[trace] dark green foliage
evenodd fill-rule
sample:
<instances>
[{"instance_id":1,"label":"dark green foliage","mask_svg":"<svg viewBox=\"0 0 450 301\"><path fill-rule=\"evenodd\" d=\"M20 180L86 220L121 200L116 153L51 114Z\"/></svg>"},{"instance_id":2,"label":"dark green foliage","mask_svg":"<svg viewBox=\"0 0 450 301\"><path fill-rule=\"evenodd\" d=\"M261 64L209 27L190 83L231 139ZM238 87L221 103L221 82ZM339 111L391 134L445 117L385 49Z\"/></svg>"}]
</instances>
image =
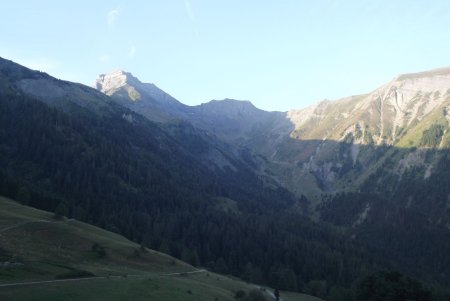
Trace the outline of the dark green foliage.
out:
<instances>
[{"instance_id":1,"label":"dark green foliage","mask_svg":"<svg viewBox=\"0 0 450 301\"><path fill-rule=\"evenodd\" d=\"M197 266L199 262L198 255L196 251L194 249L194 251L188 248L183 248L183 250L181 254L181 259L186 262L194 266Z\"/></svg>"},{"instance_id":2,"label":"dark green foliage","mask_svg":"<svg viewBox=\"0 0 450 301\"><path fill-rule=\"evenodd\" d=\"M431 296L431 292L423 288L421 284L418 282L397 272L381 272L365 278L357 285L356 292L356 300L361 301L428 301L432 300Z\"/></svg>"},{"instance_id":3,"label":"dark green foliage","mask_svg":"<svg viewBox=\"0 0 450 301\"><path fill-rule=\"evenodd\" d=\"M60 219L65 216L67 216L69 211L67 205L66 206L65 202L60 202L56 207L54 213L54 214L55 219Z\"/></svg>"},{"instance_id":4,"label":"dark green foliage","mask_svg":"<svg viewBox=\"0 0 450 301\"><path fill-rule=\"evenodd\" d=\"M355 138L358 140L362 138L363 136L363 132L362 132L360 124L356 124L355 127Z\"/></svg>"},{"instance_id":5,"label":"dark green foliage","mask_svg":"<svg viewBox=\"0 0 450 301\"><path fill-rule=\"evenodd\" d=\"M346 194L346 201L341 198L331 207L340 209L331 214L331 209L325 214L332 223L344 218L351 221L357 219L352 206L361 202L360 208L363 208L364 204L370 204L371 209L365 221L357 234L358 239L388 258L392 258L398 268L409 267L401 272L406 272L415 277L431 278L446 285L450 283L447 276L450 265L450 234L446 225L450 219L449 211L450 179L450 152L446 150L428 150L427 157L431 156L438 159L429 178L424 178L425 169L416 167L406 170L400 178L398 174L387 172L387 168L382 167L368 179L362 189L363 193Z\"/></svg>"},{"instance_id":6,"label":"dark green foliage","mask_svg":"<svg viewBox=\"0 0 450 301\"><path fill-rule=\"evenodd\" d=\"M140 247L139 252L142 253L148 253L148 251L144 245L142 244L140 244Z\"/></svg>"},{"instance_id":7,"label":"dark green foliage","mask_svg":"<svg viewBox=\"0 0 450 301\"><path fill-rule=\"evenodd\" d=\"M374 145L374 141L372 137L372 133L368 130L366 130L364 134L364 136L363 140L365 144L370 145Z\"/></svg>"},{"instance_id":8,"label":"dark green foliage","mask_svg":"<svg viewBox=\"0 0 450 301\"><path fill-rule=\"evenodd\" d=\"M324 299L328 296L327 291L328 289L327 282L323 280L311 280L306 284L305 289L304 288L305 293Z\"/></svg>"},{"instance_id":9,"label":"dark green foliage","mask_svg":"<svg viewBox=\"0 0 450 301\"><path fill-rule=\"evenodd\" d=\"M352 226L364 212L366 210L370 209L373 203L377 203L381 202L380 198L373 194L355 193L341 193L331 196L324 196L323 201L319 209L323 220L339 226Z\"/></svg>"},{"instance_id":10,"label":"dark green foliage","mask_svg":"<svg viewBox=\"0 0 450 301\"><path fill-rule=\"evenodd\" d=\"M17 193L16 200L22 204L26 205L29 204L29 203L31 199L31 195L29 189L26 187L21 187L18 191Z\"/></svg>"},{"instance_id":11,"label":"dark green foliage","mask_svg":"<svg viewBox=\"0 0 450 301\"><path fill-rule=\"evenodd\" d=\"M445 127L443 125L439 124L433 124L431 127L423 132L422 137L420 143L421 146L436 147L438 146L441 141L442 137L443 136Z\"/></svg>"},{"instance_id":12,"label":"dark green foliage","mask_svg":"<svg viewBox=\"0 0 450 301\"><path fill-rule=\"evenodd\" d=\"M344 138L343 142L347 144L352 144L354 141L354 137L353 133L348 133Z\"/></svg>"},{"instance_id":13,"label":"dark green foliage","mask_svg":"<svg viewBox=\"0 0 450 301\"><path fill-rule=\"evenodd\" d=\"M264 294L261 290L255 289L253 290L251 290L247 296L242 299L245 301L267 301L267 300Z\"/></svg>"},{"instance_id":14,"label":"dark green foliage","mask_svg":"<svg viewBox=\"0 0 450 301\"><path fill-rule=\"evenodd\" d=\"M244 271L241 277L252 283L259 284L261 284L263 281L263 273L260 267L255 266L254 267L252 263L248 262L245 267Z\"/></svg>"},{"instance_id":15,"label":"dark green foliage","mask_svg":"<svg viewBox=\"0 0 450 301\"><path fill-rule=\"evenodd\" d=\"M333 286L330 290L328 298L325 300L334 301L350 301L354 300L354 293L351 289L343 287L337 286Z\"/></svg>"},{"instance_id":16,"label":"dark green foliage","mask_svg":"<svg viewBox=\"0 0 450 301\"><path fill-rule=\"evenodd\" d=\"M102 246L96 243L94 243L91 248L91 250L98 258L102 258L106 257L107 254L105 248Z\"/></svg>"},{"instance_id":17,"label":"dark green foliage","mask_svg":"<svg viewBox=\"0 0 450 301\"><path fill-rule=\"evenodd\" d=\"M275 300L278 300L276 301L280 300L280 293L278 289L275 289L274 292Z\"/></svg>"},{"instance_id":18,"label":"dark green foliage","mask_svg":"<svg viewBox=\"0 0 450 301\"><path fill-rule=\"evenodd\" d=\"M131 258L138 258L140 257L140 253L139 250L135 249L132 251Z\"/></svg>"},{"instance_id":19,"label":"dark green foliage","mask_svg":"<svg viewBox=\"0 0 450 301\"><path fill-rule=\"evenodd\" d=\"M245 291L241 290L240 290L236 292L234 298L239 300L243 300L246 296L246 295Z\"/></svg>"}]
</instances>

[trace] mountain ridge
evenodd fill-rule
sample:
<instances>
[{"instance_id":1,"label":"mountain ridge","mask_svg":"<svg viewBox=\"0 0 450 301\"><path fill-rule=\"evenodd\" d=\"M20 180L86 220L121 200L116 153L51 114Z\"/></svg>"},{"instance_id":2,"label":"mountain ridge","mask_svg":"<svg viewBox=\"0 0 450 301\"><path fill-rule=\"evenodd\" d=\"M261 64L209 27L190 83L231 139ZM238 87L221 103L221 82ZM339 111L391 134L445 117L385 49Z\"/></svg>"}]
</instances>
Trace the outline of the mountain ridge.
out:
<instances>
[{"instance_id":1,"label":"mountain ridge","mask_svg":"<svg viewBox=\"0 0 450 301\"><path fill-rule=\"evenodd\" d=\"M325 100L300 110L292 110L285 112L269 112L256 108L251 102L226 99L220 101L215 100L196 106L184 106L183 112L165 112L174 118L188 121L195 126L213 134L230 144L247 148L253 152L267 158L271 163L265 168L270 170L281 183L293 182L287 178L290 174L299 179L305 178L298 173L309 178L308 182L329 182L324 186L331 187L335 186L327 179L337 179L337 174L329 169L342 170L343 162L336 164L323 162L326 157L327 141L346 142L350 141L356 145L347 153L355 165L360 154L358 145L393 145L406 148L421 147L422 133L436 122L444 127L443 134L437 146L442 147L449 144L450 138L448 128L450 105L447 101L450 89L450 68L441 68L417 73L401 74L394 79L369 93L347 97L332 101ZM316 197L301 187L301 179L286 186L292 191L297 191L299 196L306 193L308 197ZM295 141L308 141L309 146L303 149ZM324 183L312 183L312 186L320 186ZM364 155L370 162L372 155ZM145 110L141 111L136 107L135 111L142 114ZM321 189L314 188L315 196ZM285 166L293 171L287 172Z\"/></svg>"},{"instance_id":2,"label":"mountain ridge","mask_svg":"<svg viewBox=\"0 0 450 301\"><path fill-rule=\"evenodd\" d=\"M299 127L290 119L287 112L265 112L248 103L235 101L218 101L191 108L177 102L167 102L141 87L121 85L109 96L88 87L59 80L0 59L0 193L44 209L53 210L57 207L68 207L69 215L117 232L178 257L187 256L215 269L295 289L306 289L318 279L333 286L348 286L365 272L393 266L417 277L448 284L450 261L441 255L450 253L449 237L450 217L448 198L450 194L448 138L448 94L418 93L408 99L417 109L410 127L392 134L395 118L394 106L396 95L395 90L385 89L384 93L349 97L340 102L325 102L313 109L311 114ZM135 89L140 98L132 99L126 88ZM425 105L430 99L438 104L429 111ZM217 110L221 105L230 106L230 110ZM369 107L360 108L367 102Z\"/></svg>"},{"instance_id":3,"label":"mountain ridge","mask_svg":"<svg viewBox=\"0 0 450 301\"><path fill-rule=\"evenodd\" d=\"M123 235L129 239L178 258L188 258L199 265L218 271L244 277L253 282L273 284L281 289L303 290L314 279L326 279L330 285L349 285L366 270L374 271L377 266L389 266L388 262L324 224L316 223L305 215L308 199L296 197L273 178L264 168L265 159L249 151L222 141L214 134L195 127L186 121L180 120L157 123L119 104L117 100L91 88L82 86L88 97L78 99L78 93L49 100L45 96L38 97L30 91L24 91L18 83L25 79L39 79L40 73L23 68L27 75L9 76L9 68L20 68L12 63L4 62L8 67L0 68L0 142L0 195L16 199L25 204L55 212L63 212L69 218L75 218ZM79 85L48 78L49 83L68 86L63 92L77 91ZM78 101L104 105L106 110L78 105ZM339 277L339 270L332 267L341 260L345 278ZM211 155L219 154L228 164L223 164L215 158L207 159ZM326 267L333 269L332 273L319 264L328 260L334 262Z\"/></svg>"},{"instance_id":4,"label":"mountain ridge","mask_svg":"<svg viewBox=\"0 0 450 301\"><path fill-rule=\"evenodd\" d=\"M324 99L302 108L291 108L285 112L304 110L308 108L318 106L323 103L333 103L342 99L345 99L349 97L356 97L370 94L381 89L386 86L399 81L410 80L419 78L434 77L446 77L450 76L450 67L440 67L442 68L437 68L419 72L403 73L396 76L390 81L382 85L371 92L334 99ZM131 74L133 73L118 69L114 69L109 72L105 73L99 75L94 85L95 88L106 94L114 94L112 90L117 89L124 85L129 84L131 85L136 84L140 85L144 84L136 77ZM116 74L124 75L124 79L120 84L116 84L103 91L102 90L102 78L114 77ZM210 102L219 102L223 101L227 102L234 101L237 103L241 102L250 103L253 107L257 107L249 100L241 100L226 98L222 99L213 99L207 102L196 105L190 105L190 107L194 107L204 105ZM158 87L153 83L146 83L144 85L149 85L168 95L173 99L175 99ZM276 110L274 111L265 111L268 112L284 112Z\"/></svg>"}]
</instances>

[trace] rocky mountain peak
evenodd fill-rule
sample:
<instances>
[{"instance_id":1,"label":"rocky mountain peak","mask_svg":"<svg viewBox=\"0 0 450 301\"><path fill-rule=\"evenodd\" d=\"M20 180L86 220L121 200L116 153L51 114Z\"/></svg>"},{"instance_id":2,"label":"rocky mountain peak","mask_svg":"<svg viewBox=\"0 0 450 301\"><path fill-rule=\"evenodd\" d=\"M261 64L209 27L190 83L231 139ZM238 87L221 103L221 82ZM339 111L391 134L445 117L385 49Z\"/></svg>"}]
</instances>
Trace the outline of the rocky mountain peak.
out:
<instances>
[{"instance_id":1,"label":"rocky mountain peak","mask_svg":"<svg viewBox=\"0 0 450 301\"><path fill-rule=\"evenodd\" d=\"M96 80L95 84L95 88L100 91L106 94L110 95L121 88L127 85L133 86L138 85L143 85L140 81L130 73L122 70L114 70L105 74L100 74Z\"/></svg>"},{"instance_id":2,"label":"rocky mountain peak","mask_svg":"<svg viewBox=\"0 0 450 301\"><path fill-rule=\"evenodd\" d=\"M108 73L99 75L95 83L95 88L105 94L111 97L122 105L138 113L143 115L152 120L159 121L171 120L175 116L180 117L180 114L184 111L186 106L184 105L152 83L144 83L130 73L122 70L114 70Z\"/></svg>"}]
</instances>

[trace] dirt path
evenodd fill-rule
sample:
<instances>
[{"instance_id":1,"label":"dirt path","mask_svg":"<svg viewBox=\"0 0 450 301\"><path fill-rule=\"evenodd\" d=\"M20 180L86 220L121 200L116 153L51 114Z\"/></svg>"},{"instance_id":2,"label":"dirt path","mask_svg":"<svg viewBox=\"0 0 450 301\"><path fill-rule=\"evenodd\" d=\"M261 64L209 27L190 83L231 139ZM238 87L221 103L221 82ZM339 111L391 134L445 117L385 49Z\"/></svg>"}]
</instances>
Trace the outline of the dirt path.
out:
<instances>
[{"instance_id":1,"label":"dirt path","mask_svg":"<svg viewBox=\"0 0 450 301\"><path fill-rule=\"evenodd\" d=\"M146 277L151 274L133 274L131 275L106 276L85 277L81 278L60 279L54 280L32 281L28 282L24 282L10 283L0 284L0 288L3 287L8 287L28 285L44 284L51 283L68 282L88 280L97 279L125 278L130 277ZM202 269L188 272L166 273L156 275L160 276L174 276L191 274L200 273L206 272L206 270Z\"/></svg>"},{"instance_id":2,"label":"dirt path","mask_svg":"<svg viewBox=\"0 0 450 301\"><path fill-rule=\"evenodd\" d=\"M22 222L6 227L7 228L0 229L0 233L6 232L7 231L11 229L17 228L27 224L34 223L51 223L51 221L45 220L35 220L31 221L28 221Z\"/></svg>"}]
</instances>

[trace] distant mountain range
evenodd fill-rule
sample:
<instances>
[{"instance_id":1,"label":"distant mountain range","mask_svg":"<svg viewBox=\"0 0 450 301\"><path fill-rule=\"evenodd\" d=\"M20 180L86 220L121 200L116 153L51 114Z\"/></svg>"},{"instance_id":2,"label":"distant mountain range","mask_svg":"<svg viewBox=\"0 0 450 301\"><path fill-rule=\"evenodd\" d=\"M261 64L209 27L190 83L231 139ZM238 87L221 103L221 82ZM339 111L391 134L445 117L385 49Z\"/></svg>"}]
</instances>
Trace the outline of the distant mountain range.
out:
<instances>
[{"instance_id":1,"label":"distant mountain range","mask_svg":"<svg viewBox=\"0 0 450 301\"><path fill-rule=\"evenodd\" d=\"M427 281L450 285L450 203L450 133L450 68L403 75L368 94L353 96L334 101L324 101L305 109L286 112L268 112L258 109L249 102L228 99L216 100L196 106L184 105L153 84L142 83L128 72L116 71L98 76L94 88L55 79L44 73L34 71L0 58L0 193L35 207L52 210L62 204L68 208L67 215L122 234L128 238L195 264L209 267L219 272L239 275L248 280L293 290L308 290L319 281L329 293L333 287L348 287L359 278L377 270L394 268Z\"/></svg>"},{"instance_id":2,"label":"distant mountain range","mask_svg":"<svg viewBox=\"0 0 450 301\"><path fill-rule=\"evenodd\" d=\"M312 199L319 197L322 192L356 191L386 158L391 156L393 147L406 150L396 160L395 172L399 175L414 167L423 168L424 178L428 178L433 172L433 168L438 159L425 162L425 150L446 150L450 145L450 134L448 130L450 118L450 67L426 72L400 75L391 82L367 94L348 97L334 101L324 101L304 109L285 112L267 112L256 108L250 102L227 99L219 101L215 100L198 106L185 106L152 84L143 84L129 73L118 71L99 76L96 82L96 88L110 96L119 103L151 120L163 122L183 119L233 145L245 148L256 154L262 155L269 162L267 168L288 188L299 196L303 194ZM349 146L343 148L342 143Z\"/></svg>"},{"instance_id":3,"label":"distant mountain range","mask_svg":"<svg viewBox=\"0 0 450 301\"><path fill-rule=\"evenodd\" d=\"M196 106L183 105L153 85L141 83L127 72L117 72L100 76L96 83L97 87L108 87L106 93L121 104L150 119L160 121L157 116L166 116L165 122L176 119L185 121L216 136L233 147L243 148L264 159L258 161L259 168L298 197L306 197L309 201L309 213L312 218L347 227L350 237L362 236L367 243L379 245L402 241L395 249L398 254L410 251L409 246L414 241L427 238L449 250L450 228L450 159L448 150L450 146L450 67L425 72L400 75L390 82L367 94L352 96L334 101L324 101L304 109L281 112L267 112L254 107L250 102L226 99L220 101L216 100ZM450 261L437 261L435 268L444 271L450 271ZM439 254L431 252L426 243L417 251L435 258ZM386 231L390 231L393 237L388 238L381 236ZM374 243L373 237L379 237L378 242Z\"/></svg>"}]
</instances>

